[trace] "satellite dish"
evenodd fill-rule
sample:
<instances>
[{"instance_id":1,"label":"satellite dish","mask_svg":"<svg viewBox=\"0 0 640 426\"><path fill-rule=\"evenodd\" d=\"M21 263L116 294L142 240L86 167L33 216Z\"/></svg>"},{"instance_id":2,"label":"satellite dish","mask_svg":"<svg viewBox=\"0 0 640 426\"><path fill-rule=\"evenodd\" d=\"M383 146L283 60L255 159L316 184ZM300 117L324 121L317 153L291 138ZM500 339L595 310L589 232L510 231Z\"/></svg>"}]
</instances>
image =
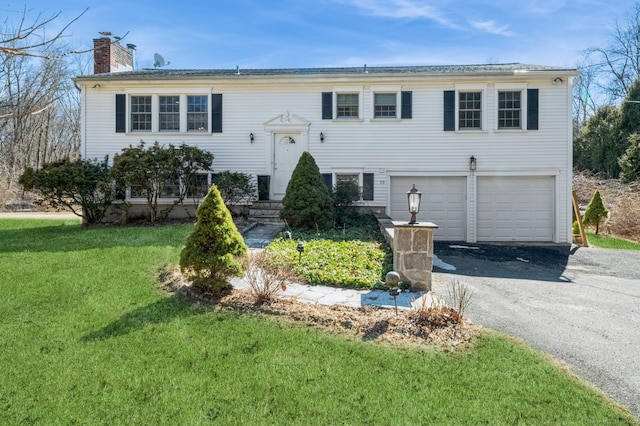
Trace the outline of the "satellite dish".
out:
<instances>
[{"instance_id":1,"label":"satellite dish","mask_svg":"<svg viewBox=\"0 0 640 426\"><path fill-rule=\"evenodd\" d=\"M164 58L160 55L160 54L156 53L154 55L154 67L156 68L165 66L170 64L170 62L165 62Z\"/></svg>"}]
</instances>

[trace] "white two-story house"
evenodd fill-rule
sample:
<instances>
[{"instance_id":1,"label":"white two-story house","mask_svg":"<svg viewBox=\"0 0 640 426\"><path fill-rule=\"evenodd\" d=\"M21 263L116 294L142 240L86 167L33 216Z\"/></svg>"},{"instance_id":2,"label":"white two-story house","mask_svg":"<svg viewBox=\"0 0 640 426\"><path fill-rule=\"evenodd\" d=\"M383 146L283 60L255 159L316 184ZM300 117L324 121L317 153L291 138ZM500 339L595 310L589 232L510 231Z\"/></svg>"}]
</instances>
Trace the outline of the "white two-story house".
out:
<instances>
[{"instance_id":1,"label":"white two-story house","mask_svg":"<svg viewBox=\"0 0 640 426\"><path fill-rule=\"evenodd\" d=\"M419 220L437 223L435 239L474 242L505 241L571 243L572 129L572 79L578 74L575 69L519 64L291 69L178 70L161 68L109 73L96 54L96 74L75 78L82 91L82 158L111 158L127 146L140 143L192 144L215 154L214 171L232 170L255 175L263 199L282 200L292 172L303 151L310 151L328 185L343 180L355 181L363 189L360 204L385 213L395 220L408 220L406 192L414 185L423 193ZM144 202L128 191L129 202Z\"/></svg>"}]
</instances>

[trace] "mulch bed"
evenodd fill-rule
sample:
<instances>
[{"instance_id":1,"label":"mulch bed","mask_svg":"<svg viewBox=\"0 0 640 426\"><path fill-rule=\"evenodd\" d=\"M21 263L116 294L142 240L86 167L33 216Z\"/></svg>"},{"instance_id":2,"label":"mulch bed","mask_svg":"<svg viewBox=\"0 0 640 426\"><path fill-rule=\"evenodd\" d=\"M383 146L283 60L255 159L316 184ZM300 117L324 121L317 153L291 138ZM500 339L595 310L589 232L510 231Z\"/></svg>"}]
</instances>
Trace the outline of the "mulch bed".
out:
<instances>
[{"instance_id":1,"label":"mulch bed","mask_svg":"<svg viewBox=\"0 0 640 426\"><path fill-rule=\"evenodd\" d=\"M320 328L329 332L351 336L362 340L404 346L408 345L430 347L448 352L465 350L471 346L482 329L461 316L454 310L445 306L435 307L431 309L418 309L400 310L397 315L393 309L366 306L357 308L340 305L326 305L302 302L294 298L278 298L262 304L256 303L257 297L248 290L229 289L222 295L213 296L193 286L180 275L179 271L162 271L159 280L163 288L181 298L211 309L238 311L280 321L287 321Z\"/></svg>"}]
</instances>

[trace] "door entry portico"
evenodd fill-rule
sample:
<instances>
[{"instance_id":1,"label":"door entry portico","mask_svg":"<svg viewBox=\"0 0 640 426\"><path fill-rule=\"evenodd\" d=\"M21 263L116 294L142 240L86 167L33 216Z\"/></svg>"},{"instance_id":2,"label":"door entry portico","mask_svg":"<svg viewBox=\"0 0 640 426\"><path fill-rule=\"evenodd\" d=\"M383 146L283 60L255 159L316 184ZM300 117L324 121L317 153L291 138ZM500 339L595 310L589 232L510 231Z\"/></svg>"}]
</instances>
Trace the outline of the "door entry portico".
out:
<instances>
[{"instance_id":1,"label":"door entry portico","mask_svg":"<svg viewBox=\"0 0 640 426\"><path fill-rule=\"evenodd\" d=\"M282 114L265 123L265 132L271 136L272 158L271 200L282 200L285 194L288 183L301 155L305 150L309 150L309 131L310 123L302 118L287 112L286 114Z\"/></svg>"}]
</instances>

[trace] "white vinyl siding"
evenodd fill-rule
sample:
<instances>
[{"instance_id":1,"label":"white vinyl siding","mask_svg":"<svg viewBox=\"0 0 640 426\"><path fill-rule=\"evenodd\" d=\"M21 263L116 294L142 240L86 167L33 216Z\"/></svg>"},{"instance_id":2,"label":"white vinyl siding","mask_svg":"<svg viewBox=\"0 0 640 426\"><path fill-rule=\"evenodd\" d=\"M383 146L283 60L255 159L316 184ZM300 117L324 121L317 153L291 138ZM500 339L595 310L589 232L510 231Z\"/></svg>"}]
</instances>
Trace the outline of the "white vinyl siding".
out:
<instances>
[{"instance_id":1,"label":"white vinyl siding","mask_svg":"<svg viewBox=\"0 0 640 426\"><path fill-rule=\"evenodd\" d=\"M366 201L366 205L384 209L390 214L391 200L400 189L401 209L406 211L406 193L413 182L401 188L391 188L392 179L404 176L439 176L478 180L484 176L505 175L555 175L553 242L570 242L571 197L571 89L565 85L555 85L545 76L497 76L469 85L425 77L399 75L389 82L369 74L340 82L319 76L311 78L301 77L261 81L255 78L146 81L142 78L130 83L121 78L100 80L100 89L91 89L98 81L90 80L83 88L83 159L112 157L124 148L144 140L149 145L157 141L162 145L187 143L214 153L214 170L233 170L255 175L270 176L272 189L274 185L274 134L291 135L303 149L311 152L321 172L355 171L374 174L374 200ZM211 112L211 93L224 95L224 133L198 132L131 132L131 111L127 109L127 134L114 131L116 94L126 94L128 102L132 96L206 95ZM498 116L498 92L521 90L525 98L527 88L539 89L539 131L522 130L514 131L497 131ZM443 91L465 91L482 90L485 131L443 131ZM412 91L412 120L374 118L374 94L391 92ZM359 116L356 120L336 120L336 93L358 93ZM332 92L333 119L322 120L322 106L320 93ZM477 237L472 231L478 220L463 220L457 233L461 239ZM470 178L469 157L477 157L477 169ZM463 204L463 214L471 215L477 207ZM408 213L399 215L400 220L408 220ZM255 134L254 144L250 142L249 133ZM415 182L422 193L430 192ZM428 218L444 230L443 224ZM448 230L456 227L445 223Z\"/></svg>"}]
</instances>

